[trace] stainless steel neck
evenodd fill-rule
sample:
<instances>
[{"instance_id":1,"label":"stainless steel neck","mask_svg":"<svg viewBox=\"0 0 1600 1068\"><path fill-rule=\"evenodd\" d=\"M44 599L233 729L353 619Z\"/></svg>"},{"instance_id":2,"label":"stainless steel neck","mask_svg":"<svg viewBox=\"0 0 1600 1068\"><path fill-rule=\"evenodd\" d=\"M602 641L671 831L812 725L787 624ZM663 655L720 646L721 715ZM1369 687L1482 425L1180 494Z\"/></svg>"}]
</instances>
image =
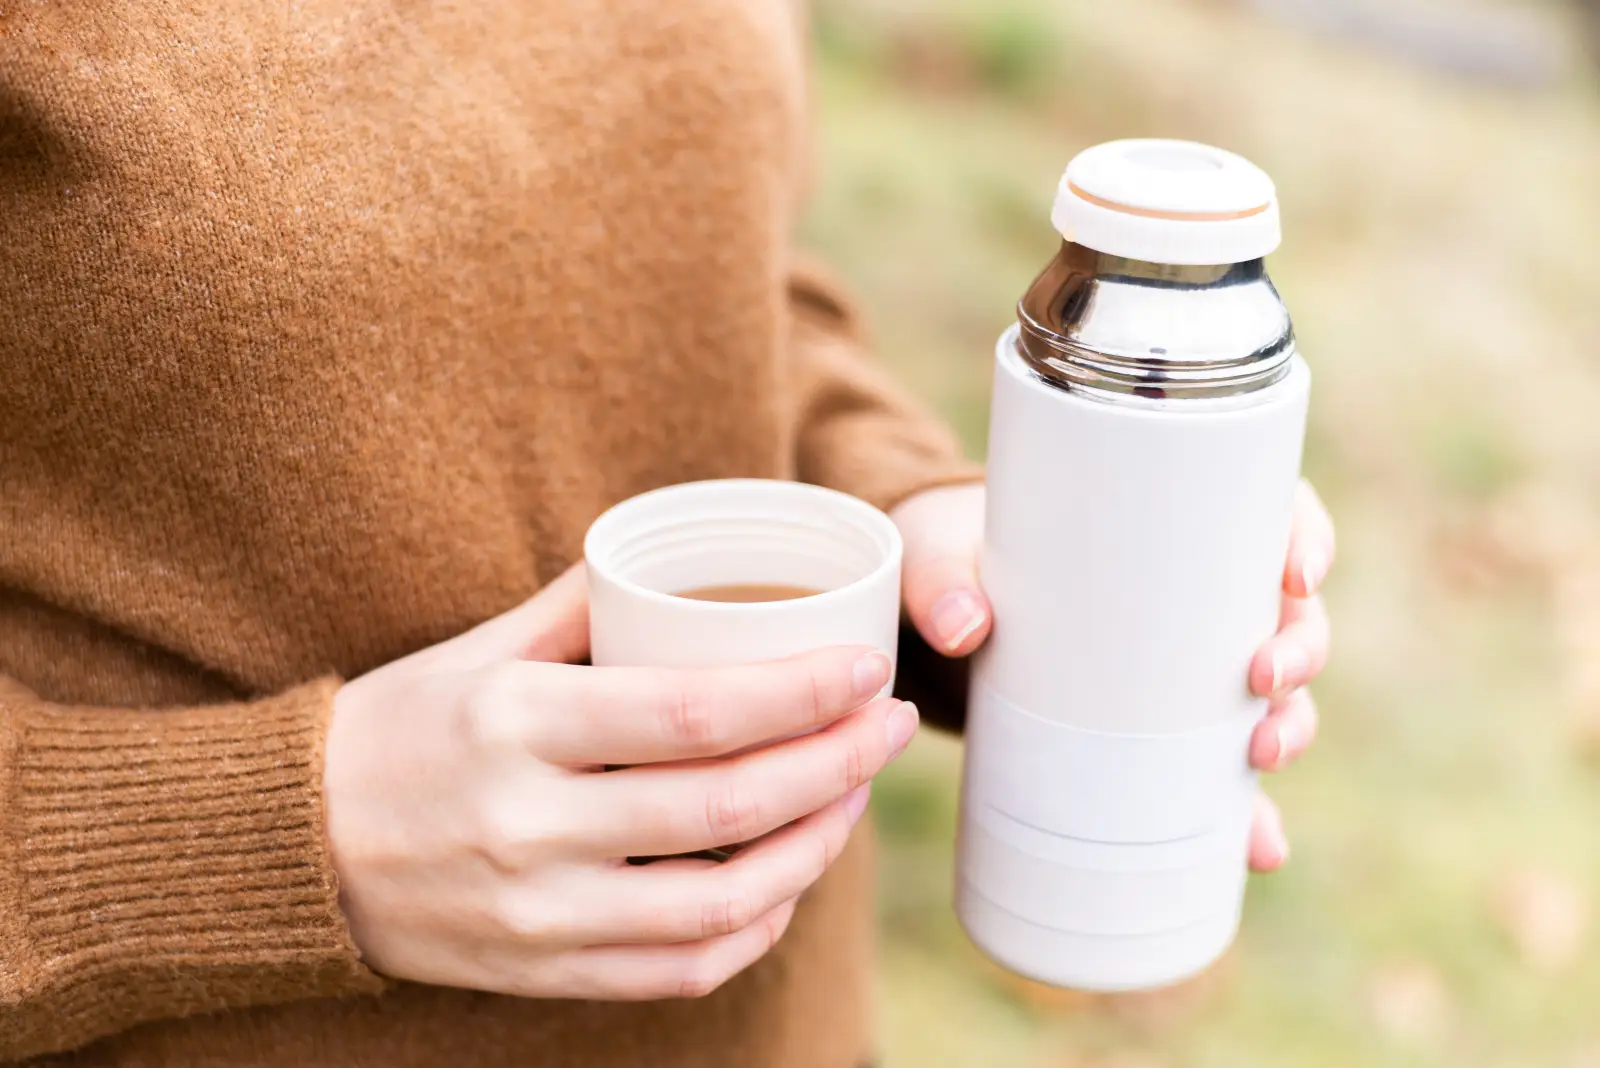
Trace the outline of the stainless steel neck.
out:
<instances>
[{"instance_id":1,"label":"stainless steel neck","mask_svg":"<svg viewBox=\"0 0 1600 1068\"><path fill-rule=\"evenodd\" d=\"M1260 259L1221 266L1172 266L1112 256L1066 242L1060 253L1038 278L1018 306L1021 355L1040 378L1059 387L1113 402L1235 397L1265 389L1289 375L1296 346L1290 318Z\"/></svg>"}]
</instances>

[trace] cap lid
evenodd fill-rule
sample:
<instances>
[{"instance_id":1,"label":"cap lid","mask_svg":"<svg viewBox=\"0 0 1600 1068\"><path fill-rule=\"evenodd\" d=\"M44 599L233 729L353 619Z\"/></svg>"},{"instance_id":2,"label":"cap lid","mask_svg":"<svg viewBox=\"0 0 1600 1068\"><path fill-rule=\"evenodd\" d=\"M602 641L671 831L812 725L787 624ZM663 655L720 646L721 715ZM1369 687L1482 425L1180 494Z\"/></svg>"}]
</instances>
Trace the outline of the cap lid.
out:
<instances>
[{"instance_id":1,"label":"cap lid","mask_svg":"<svg viewBox=\"0 0 1600 1068\"><path fill-rule=\"evenodd\" d=\"M1087 149L1072 160L1062 177L1052 214L1053 224L1066 240L1111 255L1174 265L1217 265L1243 262L1263 257L1279 246L1281 235L1278 203L1271 177L1243 157L1211 146L1182 140L1132 139L1108 142Z\"/></svg>"}]
</instances>

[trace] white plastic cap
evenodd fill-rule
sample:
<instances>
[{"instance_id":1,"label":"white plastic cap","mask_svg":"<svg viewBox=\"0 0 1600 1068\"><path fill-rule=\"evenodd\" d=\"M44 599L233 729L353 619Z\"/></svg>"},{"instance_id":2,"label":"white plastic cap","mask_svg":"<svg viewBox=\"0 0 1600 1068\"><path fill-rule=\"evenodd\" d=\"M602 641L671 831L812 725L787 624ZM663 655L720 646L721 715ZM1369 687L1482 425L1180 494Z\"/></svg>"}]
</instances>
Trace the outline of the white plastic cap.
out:
<instances>
[{"instance_id":1,"label":"white plastic cap","mask_svg":"<svg viewBox=\"0 0 1600 1068\"><path fill-rule=\"evenodd\" d=\"M1263 257L1280 245L1281 233L1278 202L1270 176L1241 156L1204 144L1180 140L1132 139L1109 142L1087 149L1072 160L1062 177L1052 214L1053 224L1066 240L1112 255L1174 265L1215 265L1236 263Z\"/></svg>"}]
</instances>

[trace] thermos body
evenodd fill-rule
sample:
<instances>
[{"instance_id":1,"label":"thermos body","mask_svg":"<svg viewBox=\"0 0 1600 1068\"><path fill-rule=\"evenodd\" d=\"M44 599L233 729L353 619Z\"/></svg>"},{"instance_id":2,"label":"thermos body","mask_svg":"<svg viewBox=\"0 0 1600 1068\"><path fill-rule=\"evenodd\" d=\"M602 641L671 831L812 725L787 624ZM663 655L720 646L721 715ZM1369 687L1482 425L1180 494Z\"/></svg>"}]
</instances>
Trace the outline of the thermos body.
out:
<instances>
[{"instance_id":1,"label":"thermos body","mask_svg":"<svg viewBox=\"0 0 1600 1068\"><path fill-rule=\"evenodd\" d=\"M956 912L974 942L1004 966L1044 982L1096 991L1158 987L1200 971L1226 951L1240 924L1256 781L1248 761L1249 739L1267 708L1247 684L1252 656L1277 628L1312 375L1297 352L1290 318L1263 265L1279 238L1278 206L1270 178L1241 157L1190 142L1126 141L1097 146L1075 157L1062 180L1052 217L1064 244L1018 305L1019 322L996 344L982 582L994 608L994 631L975 661L969 698L956 876Z\"/></svg>"},{"instance_id":2,"label":"thermos body","mask_svg":"<svg viewBox=\"0 0 1600 1068\"><path fill-rule=\"evenodd\" d=\"M1103 991L1155 986L1184 977L1210 964L1231 942L1238 923L1255 780L1247 764L1248 739L1266 706L1247 692L1251 654L1275 631L1311 374L1297 356L1289 375L1265 391L1165 410L1109 403L1045 383L1018 356L1015 328L997 345L982 580L995 609L995 630L975 665L969 706L958 861L957 910L971 938L994 958L1022 974L1058 985Z\"/></svg>"}]
</instances>

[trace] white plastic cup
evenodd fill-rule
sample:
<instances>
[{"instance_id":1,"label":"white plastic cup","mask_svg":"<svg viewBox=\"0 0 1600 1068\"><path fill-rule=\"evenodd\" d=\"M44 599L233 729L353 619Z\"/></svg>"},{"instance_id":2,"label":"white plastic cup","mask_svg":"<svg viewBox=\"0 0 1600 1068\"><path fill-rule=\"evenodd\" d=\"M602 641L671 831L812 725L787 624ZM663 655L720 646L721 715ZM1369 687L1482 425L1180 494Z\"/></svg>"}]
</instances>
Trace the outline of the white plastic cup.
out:
<instances>
[{"instance_id":1,"label":"white plastic cup","mask_svg":"<svg viewBox=\"0 0 1600 1068\"><path fill-rule=\"evenodd\" d=\"M897 528L883 512L850 495L813 485L772 480L734 479L679 484L644 493L614 506L595 521L584 540L590 602L591 659L596 666L715 667L779 659L830 646L870 645L895 660L898 634L902 545ZM792 586L824 591L815 595L780 601L733 603L690 599L676 594L706 587L748 584Z\"/></svg>"}]
</instances>

